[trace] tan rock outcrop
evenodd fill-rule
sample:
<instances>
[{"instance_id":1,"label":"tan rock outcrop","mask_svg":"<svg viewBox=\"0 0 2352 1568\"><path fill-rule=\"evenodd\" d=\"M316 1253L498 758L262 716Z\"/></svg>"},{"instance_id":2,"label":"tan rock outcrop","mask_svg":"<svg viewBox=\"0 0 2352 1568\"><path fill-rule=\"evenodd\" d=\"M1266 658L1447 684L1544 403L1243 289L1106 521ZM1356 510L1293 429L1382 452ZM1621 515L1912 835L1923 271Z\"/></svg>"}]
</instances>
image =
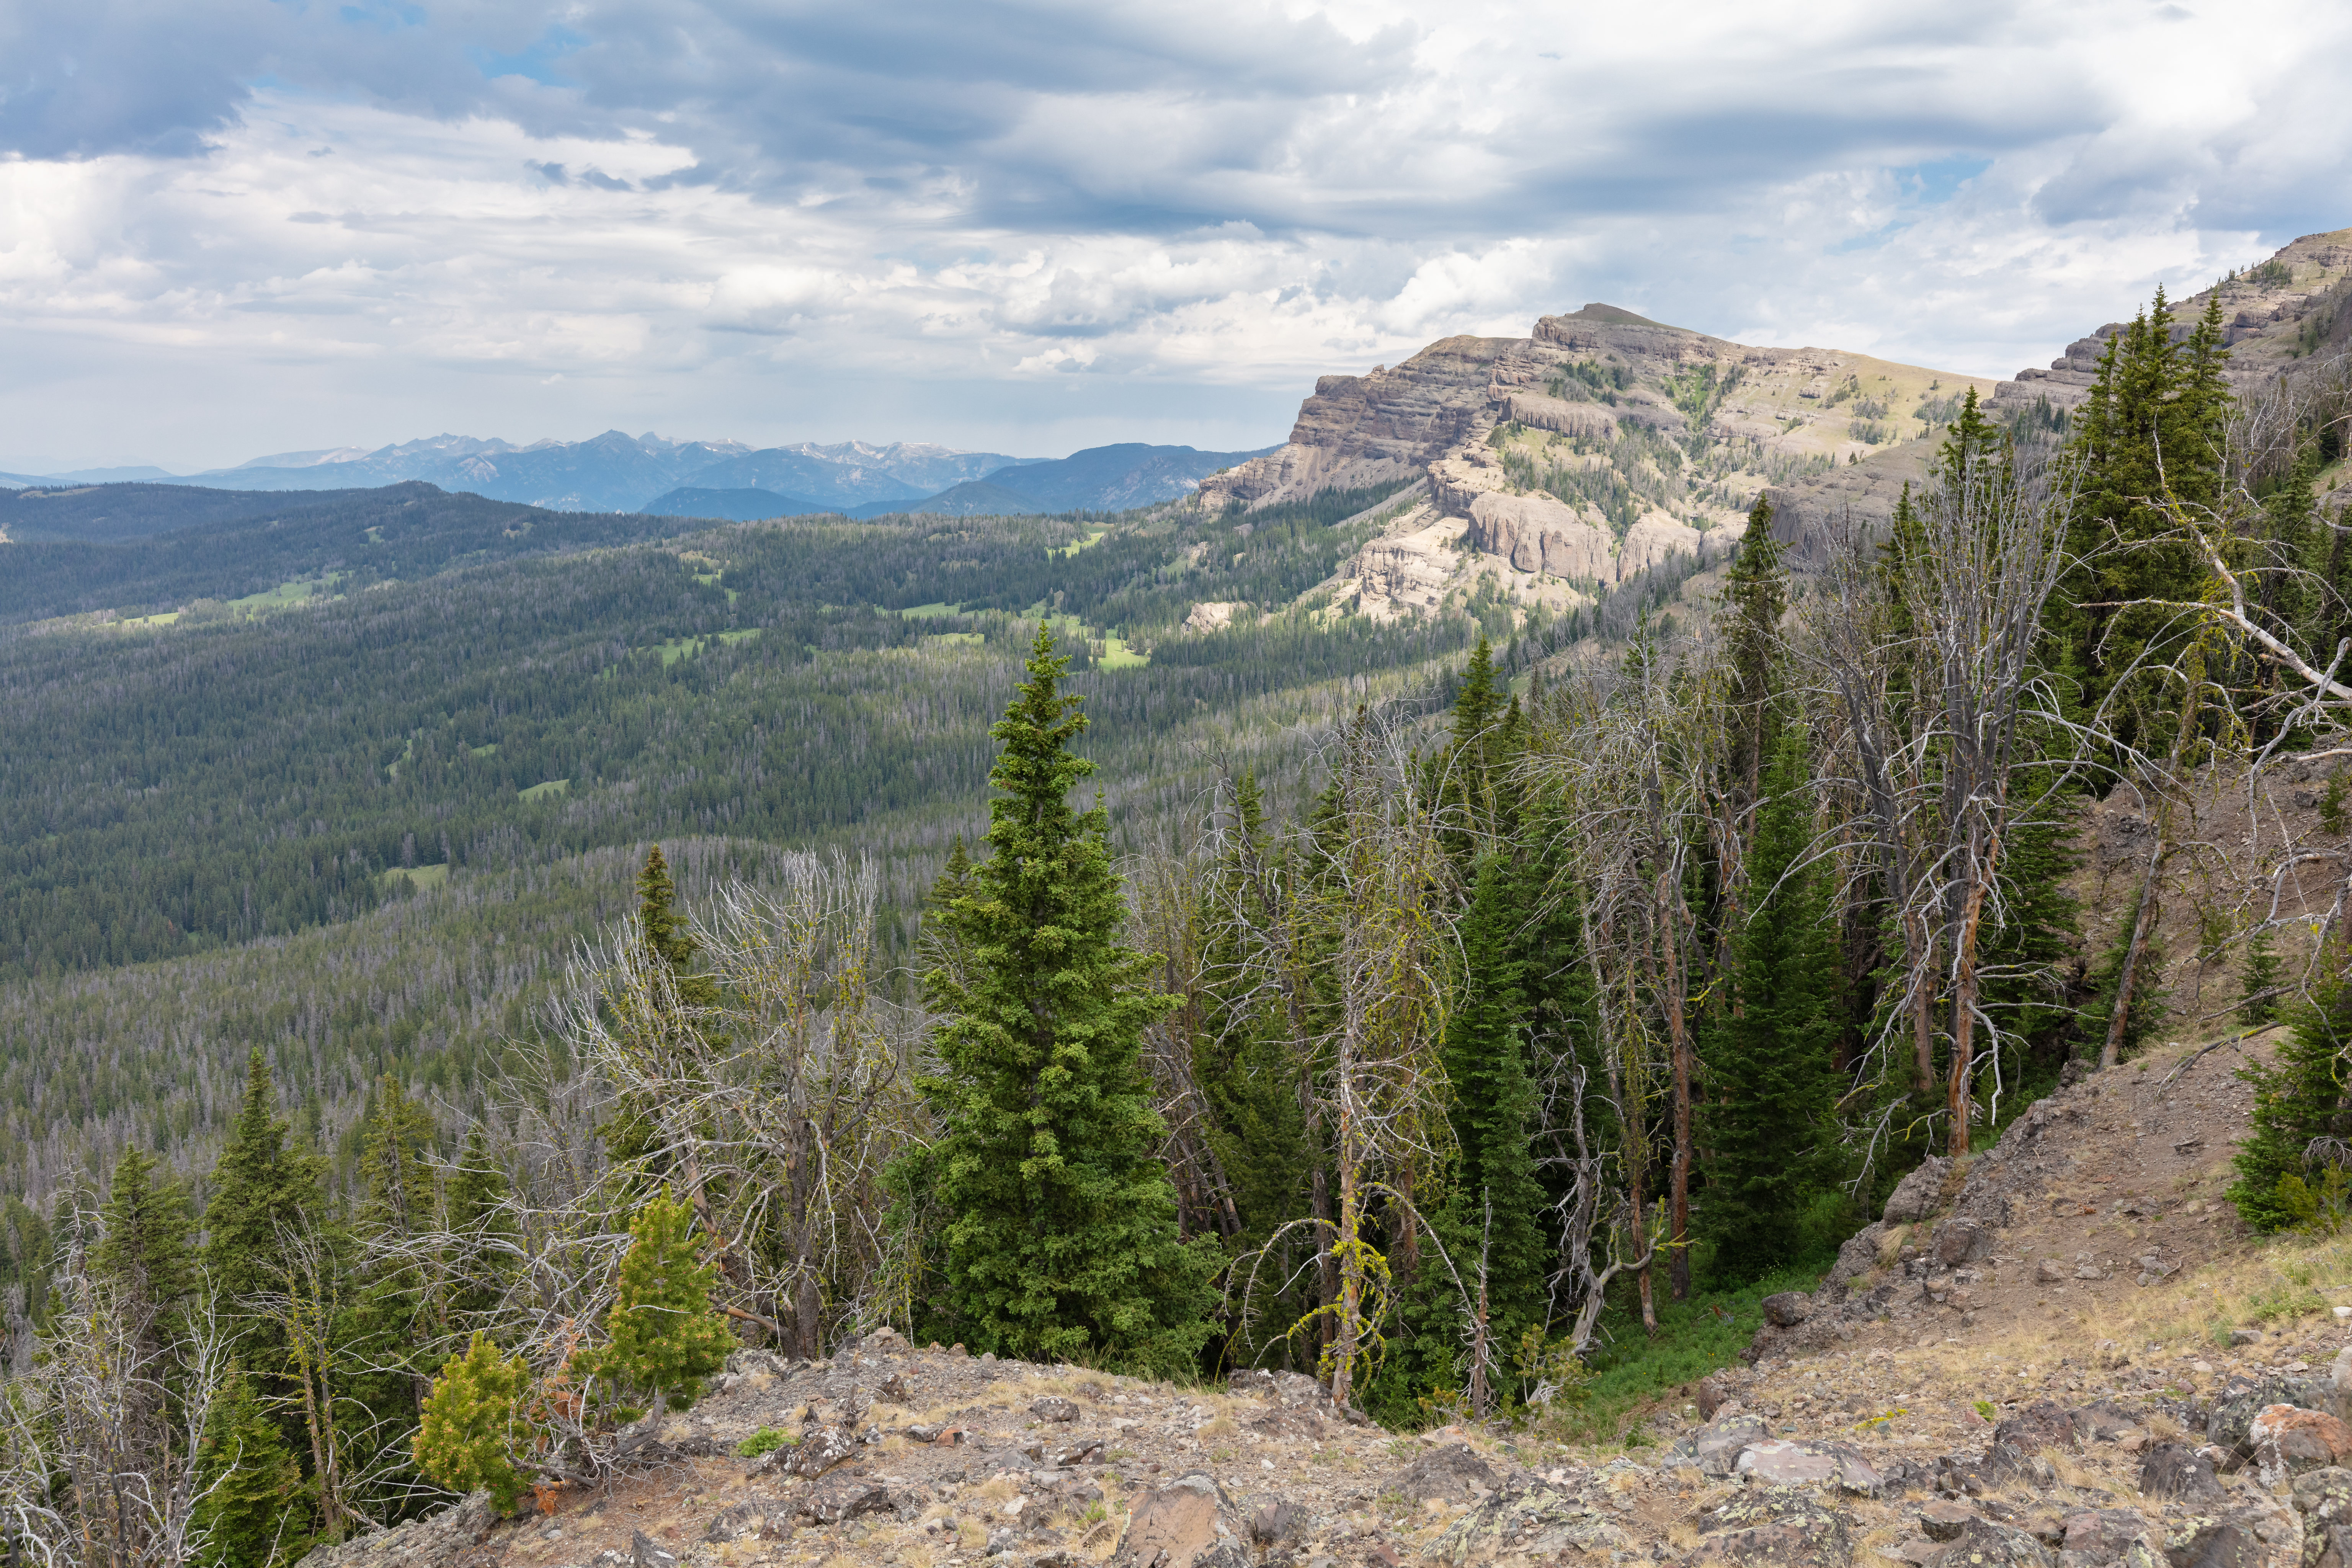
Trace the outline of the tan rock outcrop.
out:
<instances>
[{"instance_id":1,"label":"tan rock outcrop","mask_svg":"<svg viewBox=\"0 0 2352 1568\"><path fill-rule=\"evenodd\" d=\"M1617 547L1617 582L1664 561L1671 553L1693 554L1698 551L1702 537L1699 531L1661 511L1652 510L1638 519Z\"/></svg>"},{"instance_id":2,"label":"tan rock outcrop","mask_svg":"<svg viewBox=\"0 0 2352 1568\"><path fill-rule=\"evenodd\" d=\"M1467 540L1479 552L1503 557L1517 571L1612 584L1618 575L1611 533L1565 504L1546 495L1513 496L1486 491L1472 500Z\"/></svg>"},{"instance_id":3,"label":"tan rock outcrop","mask_svg":"<svg viewBox=\"0 0 2352 1568\"><path fill-rule=\"evenodd\" d=\"M1537 393L1510 393L1505 399L1506 416L1526 426L1588 438L1614 439L1617 433L1617 423L1607 409L1597 404L1574 403Z\"/></svg>"}]
</instances>

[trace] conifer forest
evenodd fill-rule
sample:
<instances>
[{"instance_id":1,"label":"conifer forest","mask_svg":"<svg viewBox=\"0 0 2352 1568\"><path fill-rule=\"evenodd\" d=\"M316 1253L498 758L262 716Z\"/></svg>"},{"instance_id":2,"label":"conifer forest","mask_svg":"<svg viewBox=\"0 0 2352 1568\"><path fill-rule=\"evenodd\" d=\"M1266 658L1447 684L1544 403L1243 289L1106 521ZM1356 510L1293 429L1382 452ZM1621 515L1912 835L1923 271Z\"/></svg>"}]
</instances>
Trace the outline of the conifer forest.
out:
<instances>
[{"instance_id":1,"label":"conifer forest","mask_svg":"<svg viewBox=\"0 0 2352 1568\"><path fill-rule=\"evenodd\" d=\"M1475 1416L1636 1444L1627 1400L1723 1363L1770 1290L1809 1286L1922 1160L1982 1152L2063 1079L2118 1066L2192 1015L2288 1023L2231 1194L2249 1224L2274 1230L2345 1202L2352 955L2344 904L2240 896L2199 910L2218 981L2192 1005L2161 984L2163 904L2200 857L2192 801L2344 746L2352 701L2352 557L2314 494L2352 418L2346 360L2233 392L2218 295L2179 331L2163 298L2110 341L2090 396L2063 418L1995 419L1970 391L1946 409L1885 527L1845 518L1800 540L1755 493L1747 531L1549 613L1473 594L1411 620L1343 616L1316 592L1409 498L1388 483L1248 511L1178 502L1125 514L729 523L550 513L414 486L293 496L104 486L80 514L7 500L0 670L0 1518L31 1562L267 1568L484 1488L501 1509L610 1473L635 1421L687 1404L742 1345L812 1359L884 1324L919 1343L1199 1382L1259 1367L1313 1375L1334 1402L1402 1431ZM2144 821L2118 919L2084 909L2083 813L2119 799ZM2287 858L2344 889L2342 832ZM1187 615L1210 601L1266 612L1202 630Z\"/></svg>"}]
</instances>

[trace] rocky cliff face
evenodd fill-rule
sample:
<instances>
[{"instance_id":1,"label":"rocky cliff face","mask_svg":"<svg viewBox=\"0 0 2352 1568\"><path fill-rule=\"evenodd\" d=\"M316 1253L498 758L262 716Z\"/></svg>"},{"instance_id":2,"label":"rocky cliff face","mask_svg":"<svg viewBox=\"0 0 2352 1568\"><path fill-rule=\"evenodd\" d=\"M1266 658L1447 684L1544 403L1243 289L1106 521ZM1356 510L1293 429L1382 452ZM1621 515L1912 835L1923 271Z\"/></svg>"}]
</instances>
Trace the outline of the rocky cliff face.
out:
<instances>
[{"instance_id":1,"label":"rocky cliff face","mask_svg":"<svg viewBox=\"0 0 2352 1568\"><path fill-rule=\"evenodd\" d=\"M1202 482L1201 505L1261 508L1336 489L1425 477L1430 499L1349 563L1324 590L1344 607L1384 616L1427 613L1486 578L1516 601L1565 608L1676 554L1738 535L1755 496L1769 485L1828 478L1925 431L1921 411L1932 416L1969 384L1989 394L1991 384L1832 350L1756 348L1658 323L1603 304L1542 318L1525 339L1453 338L1365 375L1322 377L1284 447Z\"/></svg>"}]
</instances>

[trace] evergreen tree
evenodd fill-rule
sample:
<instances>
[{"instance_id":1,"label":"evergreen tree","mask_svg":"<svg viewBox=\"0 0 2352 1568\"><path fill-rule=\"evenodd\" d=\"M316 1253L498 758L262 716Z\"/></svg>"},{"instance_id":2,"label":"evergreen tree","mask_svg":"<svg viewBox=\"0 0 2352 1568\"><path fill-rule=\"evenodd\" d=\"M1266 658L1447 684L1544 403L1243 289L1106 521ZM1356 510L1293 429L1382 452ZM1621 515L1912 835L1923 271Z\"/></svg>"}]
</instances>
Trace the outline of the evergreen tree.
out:
<instances>
[{"instance_id":1,"label":"evergreen tree","mask_svg":"<svg viewBox=\"0 0 2352 1568\"><path fill-rule=\"evenodd\" d=\"M1549 1200L1536 1172L1537 1096L1527 1059L1527 1012L1515 942L1528 893L1525 877L1498 855L1482 858L1460 931L1464 964L1459 1005L1448 1016L1440 1053L1451 1098L1447 1112L1457 1156L1433 1222L1453 1269L1428 1258L1402 1309L1410 1342L1391 1353L1393 1365L1419 1389L1464 1386L1468 1344L1465 1308L1475 1312L1483 1283L1489 1376L1499 1382L1525 1335L1545 1329L1551 1249L1539 1221ZM1398 1415L1409 1414L1396 1398L1381 1400Z\"/></svg>"},{"instance_id":2,"label":"evergreen tree","mask_svg":"<svg viewBox=\"0 0 2352 1568\"><path fill-rule=\"evenodd\" d=\"M388 1076L380 1079L363 1120L364 1175L367 1196L361 1216L362 1224L373 1230L403 1237L431 1227L439 1208L432 1168L426 1156L436 1130L430 1111L409 1097L399 1084Z\"/></svg>"},{"instance_id":3,"label":"evergreen tree","mask_svg":"<svg viewBox=\"0 0 2352 1568\"><path fill-rule=\"evenodd\" d=\"M1730 680L1727 770L1737 801L1751 805L1760 791L1761 775L1774 751L1777 729L1776 696L1780 626L1787 607L1787 576L1781 546L1772 534L1772 505L1759 493L1728 574L1724 590L1726 660Z\"/></svg>"},{"instance_id":4,"label":"evergreen tree","mask_svg":"<svg viewBox=\"0 0 2352 1568\"><path fill-rule=\"evenodd\" d=\"M1504 706L1498 696L1489 640L1482 635L1468 662L1454 706L1450 741L1434 760L1439 773L1433 795L1451 818L1444 834L1448 851L1465 861L1496 828L1496 757L1500 738L1494 732Z\"/></svg>"},{"instance_id":5,"label":"evergreen tree","mask_svg":"<svg viewBox=\"0 0 2352 1568\"><path fill-rule=\"evenodd\" d=\"M2141 655L2164 663L2191 633L2189 623L2160 603L2113 607L2134 601L2196 602L2208 571L2194 542L2176 536L2167 502L2210 510L2221 501L2224 423L2231 397L2217 294L2187 342L2175 341L2172 312L2160 288L2151 307L2109 342L2095 382L2075 415L2068 451L2081 465L2081 485L2069 522L2068 551L2078 563L2061 588L2053 619L2084 667L2084 701L2095 707ZM2153 720L2163 689L2152 681L2126 692L2118 727L2128 739Z\"/></svg>"},{"instance_id":6,"label":"evergreen tree","mask_svg":"<svg viewBox=\"0 0 2352 1568\"><path fill-rule=\"evenodd\" d=\"M103 1237L89 1258L94 1272L114 1287L142 1341L142 1349L152 1354L172 1336L173 1320L194 1290L189 1244L194 1226L185 1193L148 1154L129 1147L116 1163L103 1215Z\"/></svg>"},{"instance_id":7,"label":"evergreen tree","mask_svg":"<svg viewBox=\"0 0 2352 1568\"><path fill-rule=\"evenodd\" d=\"M2253 1029L2274 1023L2279 1014L2279 1000L2274 993L2279 984L2283 963L2274 948L2272 930L2266 925L2256 931L2247 943L2239 1016L2242 1024Z\"/></svg>"},{"instance_id":8,"label":"evergreen tree","mask_svg":"<svg viewBox=\"0 0 2352 1568\"><path fill-rule=\"evenodd\" d=\"M244 1302L283 1285L286 1274L285 1238L312 1233L324 1218L320 1158L292 1140L288 1122L275 1114L271 1075L261 1050L250 1052L248 1079L241 1108L213 1173L214 1192L205 1211L204 1256L213 1286L229 1303ZM275 1327L264 1321L249 1324L243 1334L249 1373L274 1376L282 1339Z\"/></svg>"},{"instance_id":9,"label":"evergreen tree","mask_svg":"<svg viewBox=\"0 0 2352 1568\"><path fill-rule=\"evenodd\" d=\"M521 1356L505 1357L483 1333L476 1332L466 1353L450 1357L436 1380L422 1412L412 1445L418 1469L440 1487L461 1494L487 1488L499 1512L511 1512L526 1486L511 1457L518 1441L520 1404L530 1384L528 1370Z\"/></svg>"},{"instance_id":10,"label":"evergreen tree","mask_svg":"<svg viewBox=\"0 0 2352 1568\"><path fill-rule=\"evenodd\" d=\"M658 843L650 847L637 879L640 925L646 952L668 970L678 1003L688 1008L714 1007L721 999L714 980L694 969L695 947L685 920L676 910L674 881ZM624 1096L598 1131L614 1164L644 1168L643 1183L632 1184L637 1194L669 1173L667 1161L660 1158L661 1131L657 1118L634 1097Z\"/></svg>"},{"instance_id":11,"label":"evergreen tree","mask_svg":"<svg viewBox=\"0 0 2352 1568\"><path fill-rule=\"evenodd\" d=\"M1829 1108L1836 962L1819 873L1801 864L1811 845L1812 811L1808 748L1801 730L1784 730L1766 783L1766 796L1745 869L1745 910L1730 943L1727 1005L1712 1021L1705 1058L1710 1089L1704 1120L1708 1152L1702 1230L1715 1242L1714 1268L1724 1281L1749 1281L1794 1260L1800 1245L1799 1221L1823 1172L1820 1126Z\"/></svg>"},{"instance_id":12,"label":"evergreen tree","mask_svg":"<svg viewBox=\"0 0 2352 1568\"><path fill-rule=\"evenodd\" d=\"M2274 1231L2299 1217L2280 1192L2284 1181L2307 1181L2307 1155L2315 1139L2345 1136L2352 1128L2352 1100L2347 1100L2347 1081L2352 1079L2352 973L2347 973L2346 939L2335 937L2331 966L2307 1004L2294 1011L2291 1034L2277 1046L2273 1063L2249 1062L2237 1075L2253 1088L2252 1131L2233 1158L2237 1177L2227 1195L2243 1219L2257 1230Z\"/></svg>"},{"instance_id":13,"label":"evergreen tree","mask_svg":"<svg viewBox=\"0 0 2352 1568\"><path fill-rule=\"evenodd\" d=\"M429 1112L387 1076L374 1089L363 1123L362 1149L366 1193L359 1227L374 1243L373 1257L336 1322L334 1339L347 1368L337 1386L337 1421L347 1431L412 1431L429 1387L425 1348L438 1334L440 1311L424 1265L408 1246L412 1238L435 1227L440 1209L433 1172L425 1155L435 1130ZM395 1489L386 1506L396 1510L405 1489L396 1478L386 1477Z\"/></svg>"},{"instance_id":14,"label":"evergreen tree","mask_svg":"<svg viewBox=\"0 0 2352 1568\"><path fill-rule=\"evenodd\" d=\"M666 1188L645 1204L629 1227L633 1241L619 1268L614 1303L605 1319L608 1342L583 1360L593 1374L683 1410L699 1393L701 1379L720 1369L737 1342L726 1326L713 1312L709 1297L718 1268L695 1239L692 1211L687 1205L671 1201Z\"/></svg>"},{"instance_id":15,"label":"evergreen tree","mask_svg":"<svg viewBox=\"0 0 2352 1568\"><path fill-rule=\"evenodd\" d=\"M696 948L684 917L676 910L674 883L659 845L651 846L637 881L640 921L649 950L665 963L676 978L680 1000L688 1006L713 1006L719 999L716 984L707 975L697 973L694 965Z\"/></svg>"},{"instance_id":16,"label":"evergreen tree","mask_svg":"<svg viewBox=\"0 0 2352 1568\"><path fill-rule=\"evenodd\" d=\"M207 1568L272 1568L301 1559L309 1547L312 1522L311 1503L294 1457L244 1371L233 1368L211 1408L196 1458L195 1479L200 1496L191 1521L203 1544L194 1560Z\"/></svg>"},{"instance_id":17,"label":"evergreen tree","mask_svg":"<svg viewBox=\"0 0 2352 1568\"><path fill-rule=\"evenodd\" d=\"M945 1283L968 1343L1037 1361L1085 1356L1170 1372L1191 1365L1206 1335L1207 1281L1216 1264L1213 1245L1179 1240L1174 1194L1153 1150L1165 1130L1150 1107L1139 1057L1141 1029L1175 1005L1148 984L1153 959L1119 944L1125 901L1108 851L1105 811L1074 813L1066 796L1094 766L1067 750L1086 726L1076 700L1057 689L1066 663L1041 625L1022 685L992 735L1004 747L992 772L989 858L971 869L971 890L941 912L970 960L966 975L935 968L926 979L932 1004L945 1017L935 1037L945 1071L923 1084L944 1125L932 1154L937 1198L952 1216L945 1242Z\"/></svg>"}]
</instances>

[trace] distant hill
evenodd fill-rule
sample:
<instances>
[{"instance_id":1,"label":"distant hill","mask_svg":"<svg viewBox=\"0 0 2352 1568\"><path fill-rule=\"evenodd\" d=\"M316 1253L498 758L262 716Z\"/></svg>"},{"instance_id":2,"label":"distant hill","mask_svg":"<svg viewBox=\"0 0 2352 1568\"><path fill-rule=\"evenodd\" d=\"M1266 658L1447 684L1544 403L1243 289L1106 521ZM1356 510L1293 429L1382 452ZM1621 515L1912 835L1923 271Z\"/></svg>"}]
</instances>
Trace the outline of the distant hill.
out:
<instances>
[{"instance_id":1,"label":"distant hill","mask_svg":"<svg viewBox=\"0 0 2352 1568\"><path fill-rule=\"evenodd\" d=\"M246 466L194 476L184 482L221 489L285 490L352 489L421 480L448 489L568 511L631 511L702 470L745 452L740 443L668 442L650 434L635 438L616 430L583 442L546 442L518 447L506 442L448 435L383 448L351 460L310 461L315 454L286 454L287 466Z\"/></svg>"},{"instance_id":2,"label":"distant hill","mask_svg":"<svg viewBox=\"0 0 2352 1568\"><path fill-rule=\"evenodd\" d=\"M520 447L506 441L448 434L375 449L337 448L280 453L191 477L183 482L221 489L287 490L366 488L420 479L445 489L562 510L643 512L680 488L706 491L762 490L807 501L814 510L836 510L876 501L913 501L957 483L1029 461L1001 453L966 452L930 444L808 443L755 450L736 442L668 441L650 432L634 437L615 430L582 442L541 441Z\"/></svg>"},{"instance_id":3,"label":"distant hill","mask_svg":"<svg viewBox=\"0 0 2352 1568\"><path fill-rule=\"evenodd\" d=\"M1015 460L929 495L846 500L838 483L831 496L815 488L829 482L804 448L782 448L748 455L709 469L696 483L668 491L640 509L649 514L744 521L831 511L866 520L892 515L1013 516L1080 510L1121 511L1150 506L1190 494L1202 479L1263 454L1259 452L1203 452L1189 447L1124 443L1081 450L1064 459ZM747 480L741 484L703 483L713 476Z\"/></svg>"},{"instance_id":4,"label":"distant hill","mask_svg":"<svg viewBox=\"0 0 2352 1568\"><path fill-rule=\"evenodd\" d=\"M1003 484L975 479L912 503L872 503L855 510L851 515L867 518L898 514L925 514L956 516L992 515L1016 516L1074 509L1051 506Z\"/></svg>"},{"instance_id":5,"label":"distant hill","mask_svg":"<svg viewBox=\"0 0 2352 1568\"><path fill-rule=\"evenodd\" d=\"M412 482L397 486L313 495L244 495L191 487L133 485L81 488L68 492L0 491L0 527L12 542L0 549L0 625L107 610L136 615L179 609L202 600L225 604L308 584L345 595L386 581L427 578L451 568L671 537L687 531L672 520L635 514L558 513Z\"/></svg>"},{"instance_id":6,"label":"distant hill","mask_svg":"<svg viewBox=\"0 0 2352 1568\"><path fill-rule=\"evenodd\" d=\"M778 517L814 515L838 511L838 508L757 488L720 489L681 487L656 499L641 509L646 515L740 521L757 521Z\"/></svg>"},{"instance_id":7,"label":"distant hill","mask_svg":"<svg viewBox=\"0 0 2352 1568\"><path fill-rule=\"evenodd\" d=\"M36 480L20 489L0 493L0 528L15 542L69 542L110 544L152 538L198 525L233 522L334 505L363 492L350 491L307 494L296 499L279 493L224 491L185 485L139 482L59 486L55 480Z\"/></svg>"},{"instance_id":8,"label":"distant hill","mask_svg":"<svg viewBox=\"0 0 2352 1568\"><path fill-rule=\"evenodd\" d=\"M851 441L824 447L804 443L743 453L695 472L684 481L687 487L705 490L757 489L807 501L814 510L844 510L875 502L919 500L942 489L1003 469L1039 461L994 453L964 452L926 444L894 443L884 447Z\"/></svg>"}]
</instances>

